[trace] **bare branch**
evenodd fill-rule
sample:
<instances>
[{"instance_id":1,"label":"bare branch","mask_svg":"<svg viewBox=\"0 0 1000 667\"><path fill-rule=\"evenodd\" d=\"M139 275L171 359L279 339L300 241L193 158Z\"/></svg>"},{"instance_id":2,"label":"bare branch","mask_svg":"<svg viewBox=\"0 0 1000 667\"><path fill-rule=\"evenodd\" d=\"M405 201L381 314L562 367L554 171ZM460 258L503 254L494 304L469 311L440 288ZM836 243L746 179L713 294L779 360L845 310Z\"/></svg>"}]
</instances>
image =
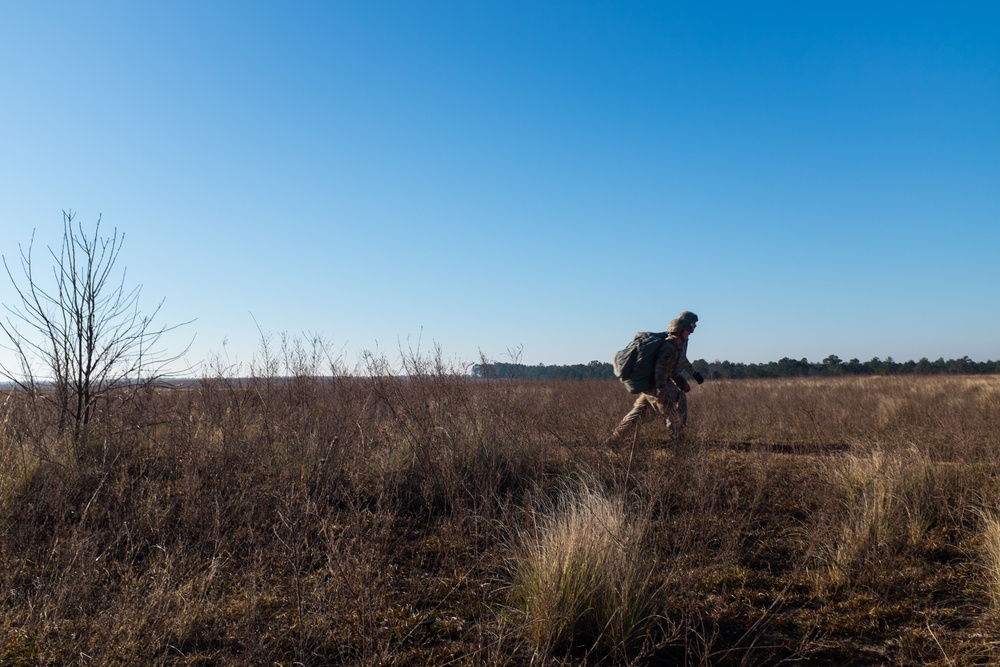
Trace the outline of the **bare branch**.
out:
<instances>
[{"instance_id":1,"label":"bare branch","mask_svg":"<svg viewBox=\"0 0 1000 667\"><path fill-rule=\"evenodd\" d=\"M163 377L170 365L186 354L170 355L158 347L162 336L191 322L170 326L153 325L163 301L146 317L139 308L141 285L127 287L125 268L117 275L116 267L125 237L115 227L109 236L102 235L100 216L90 235L71 211L63 213L63 236L59 251L47 248L52 262L52 285L46 289L37 278L33 256L35 233L26 249L19 245L21 278L16 278L5 256L2 262L19 301L13 306L5 305L6 317L0 328L19 368L0 367L0 374L20 389L58 405L60 431L71 427L76 438L84 433L96 413L97 403L113 392L137 391Z\"/></svg>"}]
</instances>

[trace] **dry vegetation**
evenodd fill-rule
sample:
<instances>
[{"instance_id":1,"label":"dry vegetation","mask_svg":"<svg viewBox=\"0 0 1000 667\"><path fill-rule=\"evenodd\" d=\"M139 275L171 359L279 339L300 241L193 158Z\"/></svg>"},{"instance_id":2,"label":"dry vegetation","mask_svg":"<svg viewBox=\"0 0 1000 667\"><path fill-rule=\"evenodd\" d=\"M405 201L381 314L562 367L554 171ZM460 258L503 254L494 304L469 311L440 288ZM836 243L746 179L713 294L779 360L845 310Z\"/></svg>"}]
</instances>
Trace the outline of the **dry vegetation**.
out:
<instances>
[{"instance_id":1,"label":"dry vegetation","mask_svg":"<svg viewBox=\"0 0 1000 667\"><path fill-rule=\"evenodd\" d=\"M59 437L44 406L19 393L4 397L0 416L0 665L527 665L604 664L773 665L788 661L816 665L968 665L1000 662L1000 464L1000 377L901 377L709 382L692 390L689 440L681 446L664 444L661 425L647 424L634 441L612 451L603 442L631 402L617 383L469 381L433 356L408 355L405 377L374 357L360 374L323 379L318 357L295 344L245 377L224 367L189 388L152 392L111 407L81 442Z\"/></svg>"}]
</instances>

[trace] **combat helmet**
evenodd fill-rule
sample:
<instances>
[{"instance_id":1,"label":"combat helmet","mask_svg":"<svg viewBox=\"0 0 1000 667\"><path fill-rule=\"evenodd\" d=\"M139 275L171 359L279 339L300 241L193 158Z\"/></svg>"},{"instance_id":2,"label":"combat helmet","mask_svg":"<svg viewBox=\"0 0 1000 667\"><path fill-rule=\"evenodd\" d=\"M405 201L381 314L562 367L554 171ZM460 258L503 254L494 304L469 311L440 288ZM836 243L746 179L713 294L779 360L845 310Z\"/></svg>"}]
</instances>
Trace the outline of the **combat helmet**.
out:
<instances>
[{"instance_id":1,"label":"combat helmet","mask_svg":"<svg viewBox=\"0 0 1000 667\"><path fill-rule=\"evenodd\" d=\"M688 311L684 311L679 314L677 319L686 320L693 324L697 324L699 318L695 313Z\"/></svg>"},{"instance_id":2,"label":"combat helmet","mask_svg":"<svg viewBox=\"0 0 1000 667\"><path fill-rule=\"evenodd\" d=\"M687 330L693 330L694 326L691 321L679 318L671 319L666 332L673 334L677 334Z\"/></svg>"}]
</instances>

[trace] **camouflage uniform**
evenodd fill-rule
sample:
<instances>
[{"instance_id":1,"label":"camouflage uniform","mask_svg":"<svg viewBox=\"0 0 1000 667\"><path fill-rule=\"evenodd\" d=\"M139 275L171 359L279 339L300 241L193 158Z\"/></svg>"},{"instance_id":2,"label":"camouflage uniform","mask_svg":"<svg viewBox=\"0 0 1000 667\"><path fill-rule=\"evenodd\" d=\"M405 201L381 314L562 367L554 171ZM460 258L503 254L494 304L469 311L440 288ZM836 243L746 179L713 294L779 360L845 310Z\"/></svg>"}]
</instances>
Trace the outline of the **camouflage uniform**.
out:
<instances>
[{"instance_id":1,"label":"camouflage uniform","mask_svg":"<svg viewBox=\"0 0 1000 667\"><path fill-rule=\"evenodd\" d=\"M688 412L687 397L686 392L682 391L672 382L669 384L673 391L668 391L667 397L665 403L669 402L672 403L673 412L678 416L676 420L679 424L680 431L682 430L687 421ZM676 369L675 374L681 377L690 384L693 380L693 368L686 355L688 342L678 340L677 344L679 348L679 357Z\"/></svg>"},{"instance_id":2,"label":"camouflage uniform","mask_svg":"<svg viewBox=\"0 0 1000 667\"><path fill-rule=\"evenodd\" d=\"M677 340L677 343L680 347L680 359L678 360L676 373L685 379L688 383L701 377L696 375L687 355L688 341ZM686 392L682 391L675 391L676 397L668 393L667 401L674 401L673 407L678 416L681 427L686 424L688 412ZM696 325L699 316L689 311L683 311L677 318ZM699 379L698 384L704 381Z\"/></svg>"},{"instance_id":3,"label":"camouflage uniform","mask_svg":"<svg viewBox=\"0 0 1000 667\"><path fill-rule=\"evenodd\" d=\"M683 353L684 342L670 334L663 344L657 356L654 375L655 383L653 392L642 392L635 401L632 409L622 420L611 436L611 440L616 441L654 413L651 409L665 418L667 427L675 440L681 438L686 420L686 406L685 393L678 387L687 384L686 380L678 375L682 361L686 362ZM666 397L662 405L656 398L661 395Z\"/></svg>"}]
</instances>

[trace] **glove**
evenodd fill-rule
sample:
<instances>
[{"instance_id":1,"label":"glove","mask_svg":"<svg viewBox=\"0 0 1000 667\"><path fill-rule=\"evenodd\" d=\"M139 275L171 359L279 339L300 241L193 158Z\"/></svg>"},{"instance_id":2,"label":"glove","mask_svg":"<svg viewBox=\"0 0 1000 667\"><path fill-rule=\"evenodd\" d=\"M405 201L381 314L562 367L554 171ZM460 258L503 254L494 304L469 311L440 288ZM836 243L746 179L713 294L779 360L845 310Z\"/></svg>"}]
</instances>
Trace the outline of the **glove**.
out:
<instances>
[{"instance_id":1,"label":"glove","mask_svg":"<svg viewBox=\"0 0 1000 667\"><path fill-rule=\"evenodd\" d=\"M681 390L686 393L690 391L691 388L689 384L683 377L678 376L673 379L674 381Z\"/></svg>"},{"instance_id":2,"label":"glove","mask_svg":"<svg viewBox=\"0 0 1000 667\"><path fill-rule=\"evenodd\" d=\"M693 379L700 385L704 383L704 377L698 372L693 372L692 375Z\"/></svg>"}]
</instances>

